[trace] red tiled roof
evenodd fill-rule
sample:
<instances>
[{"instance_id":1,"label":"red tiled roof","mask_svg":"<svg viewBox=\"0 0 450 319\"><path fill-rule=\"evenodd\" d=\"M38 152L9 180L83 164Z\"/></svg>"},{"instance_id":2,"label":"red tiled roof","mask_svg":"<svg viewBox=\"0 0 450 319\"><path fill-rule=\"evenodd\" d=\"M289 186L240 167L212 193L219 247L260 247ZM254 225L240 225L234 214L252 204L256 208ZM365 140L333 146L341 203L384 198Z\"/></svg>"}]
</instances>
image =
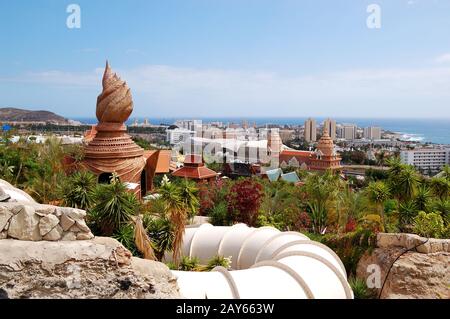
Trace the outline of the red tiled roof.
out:
<instances>
[{"instance_id":1,"label":"red tiled roof","mask_svg":"<svg viewBox=\"0 0 450 319\"><path fill-rule=\"evenodd\" d=\"M214 177L218 176L218 173L204 166L184 166L173 172L172 175L180 177L195 179L205 179Z\"/></svg>"},{"instance_id":2,"label":"red tiled roof","mask_svg":"<svg viewBox=\"0 0 450 319\"><path fill-rule=\"evenodd\" d=\"M293 156L308 157L312 155L314 153L311 151L307 151L289 150L284 150L282 151L281 151L280 155L289 156Z\"/></svg>"}]
</instances>

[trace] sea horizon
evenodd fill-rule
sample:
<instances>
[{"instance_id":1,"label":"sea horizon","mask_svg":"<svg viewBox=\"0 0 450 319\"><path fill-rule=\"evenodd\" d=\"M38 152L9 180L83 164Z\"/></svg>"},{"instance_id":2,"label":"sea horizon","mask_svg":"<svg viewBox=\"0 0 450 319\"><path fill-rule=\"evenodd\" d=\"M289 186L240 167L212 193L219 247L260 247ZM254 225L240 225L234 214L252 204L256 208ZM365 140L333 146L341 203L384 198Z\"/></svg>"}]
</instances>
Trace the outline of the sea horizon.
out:
<instances>
[{"instance_id":1,"label":"sea horizon","mask_svg":"<svg viewBox=\"0 0 450 319\"><path fill-rule=\"evenodd\" d=\"M442 144L450 144L450 118L380 118L340 117L331 117L338 123L350 123L355 124L359 127L378 126L385 130L394 132L402 135L402 139L415 142ZM255 123L259 126L264 125L303 125L305 120L309 117L180 117L145 117L140 116L132 117L126 122L127 126L131 124L137 119L140 124L146 119L152 124L156 125L163 124L172 124L177 120L194 120L192 119L201 120L206 123L214 122L233 123L242 123L242 121L247 121L249 125ZM94 117L72 117L71 119L78 121L84 124L96 124L98 120ZM315 119L318 124L329 117L311 117Z\"/></svg>"}]
</instances>

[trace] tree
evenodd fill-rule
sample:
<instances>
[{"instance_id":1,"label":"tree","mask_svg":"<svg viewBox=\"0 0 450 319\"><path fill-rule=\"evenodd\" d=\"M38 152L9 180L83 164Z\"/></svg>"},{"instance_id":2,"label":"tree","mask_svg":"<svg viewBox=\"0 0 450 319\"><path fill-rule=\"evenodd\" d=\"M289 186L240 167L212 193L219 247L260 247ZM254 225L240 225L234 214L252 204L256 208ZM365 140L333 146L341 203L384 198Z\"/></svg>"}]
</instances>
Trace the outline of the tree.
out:
<instances>
[{"instance_id":1,"label":"tree","mask_svg":"<svg viewBox=\"0 0 450 319\"><path fill-rule=\"evenodd\" d=\"M418 210L428 212L431 202L433 196L432 193L429 188L425 185L422 185L418 188L416 196L414 199L414 202Z\"/></svg>"},{"instance_id":2,"label":"tree","mask_svg":"<svg viewBox=\"0 0 450 319\"><path fill-rule=\"evenodd\" d=\"M261 202L263 196L262 185L255 180L250 178L246 178L238 181L232 186L227 197L228 203L228 212L233 216L235 221L245 223L251 226L255 226L257 219Z\"/></svg>"},{"instance_id":3,"label":"tree","mask_svg":"<svg viewBox=\"0 0 450 319\"><path fill-rule=\"evenodd\" d=\"M117 177L113 175L111 184L99 184L95 191L94 197L95 205L89 212L89 216L96 224L103 235L110 236L122 226L131 222L132 220L132 216L137 215L140 205L134 194L130 193L124 183L121 183Z\"/></svg>"},{"instance_id":4,"label":"tree","mask_svg":"<svg viewBox=\"0 0 450 319\"><path fill-rule=\"evenodd\" d=\"M306 203L307 211L311 218L313 232L322 234L326 232L328 217L328 213L331 208L333 202L336 198L339 190L340 189L339 176L328 171L323 174L315 174L311 175L306 179L304 187L306 194Z\"/></svg>"},{"instance_id":5,"label":"tree","mask_svg":"<svg viewBox=\"0 0 450 319\"><path fill-rule=\"evenodd\" d=\"M444 177L435 177L430 180L430 186L434 195L438 197L442 200L449 198L450 194L450 180L448 180Z\"/></svg>"},{"instance_id":6,"label":"tree","mask_svg":"<svg viewBox=\"0 0 450 319\"><path fill-rule=\"evenodd\" d=\"M180 253L185 227L188 216L188 208L185 201L183 197L182 191L179 186L174 183L168 182L164 182L159 189L160 198L164 203L165 210L174 228L173 251L173 258L174 262L178 265L178 260Z\"/></svg>"},{"instance_id":7,"label":"tree","mask_svg":"<svg viewBox=\"0 0 450 319\"><path fill-rule=\"evenodd\" d=\"M62 204L66 206L87 210L94 204L94 194L97 183L95 175L87 171L82 170L75 173L68 178L62 185L60 189L60 195L62 200Z\"/></svg>"},{"instance_id":8,"label":"tree","mask_svg":"<svg viewBox=\"0 0 450 319\"><path fill-rule=\"evenodd\" d=\"M188 218L192 218L198 214L200 204L198 196L199 190L195 182L188 179L183 179L179 185L181 198L187 211Z\"/></svg>"},{"instance_id":9,"label":"tree","mask_svg":"<svg viewBox=\"0 0 450 319\"><path fill-rule=\"evenodd\" d=\"M378 209L379 213L380 217L381 215L383 225L385 226L384 206L384 202L389 199L391 194L388 185L385 183L381 181L377 181L375 182L371 182L368 186L366 190L366 193L370 201L376 205Z\"/></svg>"}]
</instances>

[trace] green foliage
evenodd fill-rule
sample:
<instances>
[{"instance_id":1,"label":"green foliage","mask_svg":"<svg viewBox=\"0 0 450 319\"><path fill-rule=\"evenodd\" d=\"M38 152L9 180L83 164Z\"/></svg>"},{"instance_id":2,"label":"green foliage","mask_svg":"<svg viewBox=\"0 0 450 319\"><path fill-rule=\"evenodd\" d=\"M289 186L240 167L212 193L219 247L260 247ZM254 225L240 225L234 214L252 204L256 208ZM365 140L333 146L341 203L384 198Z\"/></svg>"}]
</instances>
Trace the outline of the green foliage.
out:
<instances>
[{"instance_id":1,"label":"green foliage","mask_svg":"<svg viewBox=\"0 0 450 319\"><path fill-rule=\"evenodd\" d=\"M414 232L419 235L426 237L433 238L440 238L446 236L446 229L442 217L437 213L432 212L427 214L421 210L414 219Z\"/></svg>"},{"instance_id":2,"label":"green foliage","mask_svg":"<svg viewBox=\"0 0 450 319\"><path fill-rule=\"evenodd\" d=\"M90 208L94 203L94 194L97 182L95 175L87 171L81 170L82 171L75 172L72 176L68 177L66 181L61 184L60 189L60 196L63 205L67 206L86 210Z\"/></svg>"},{"instance_id":3,"label":"green foliage","mask_svg":"<svg viewBox=\"0 0 450 319\"><path fill-rule=\"evenodd\" d=\"M162 218L152 218L148 214L144 216L144 225L147 231L157 258L161 260L165 252L173 250L174 234L173 226L170 221L170 220L164 217Z\"/></svg>"},{"instance_id":4,"label":"green foliage","mask_svg":"<svg viewBox=\"0 0 450 319\"><path fill-rule=\"evenodd\" d=\"M136 247L135 243L134 230L133 224L129 223L131 224L124 224L121 226L113 233L112 237L116 239L135 256L136 256L140 257L141 255Z\"/></svg>"},{"instance_id":5,"label":"green foliage","mask_svg":"<svg viewBox=\"0 0 450 319\"><path fill-rule=\"evenodd\" d=\"M231 260L232 259L217 255L212 258L212 259L208 261L206 268L207 271L211 271L212 270L216 267L223 267L227 269L229 269L231 265Z\"/></svg>"},{"instance_id":6,"label":"green foliage","mask_svg":"<svg viewBox=\"0 0 450 319\"><path fill-rule=\"evenodd\" d=\"M118 180L114 180L111 184L99 184L95 191L94 198L95 204L89 213L92 220L97 224L103 235L107 236L111 235L121 227L121 226L130 222L132 216L137 214L140 207L140 205L134 194L128 192L126 186Z\"/></svg>"},{"instance_id":7,"label":"green foliage","mask_svg":"<svg viewBox=\"0 0 450 319\"><path fill-rule=\"evenodd\" d=\"M232 221L231 222L231 217L228 213L228 209L227 204L226 202L220 202L214 206L208 215L210 219L209 220L212 225L219 226L226 226L231 225Z\"/></svg>"},{"instance_id":8,"label":"green foliage","mask_svg":"<svg viewBox=\"0 0 450 319\"><path fill-rule=\"evenodd\" d=\"M351 287L354 294L354 298L357 299L374 299L375 297L374 293L370 291L366 284L366 282L362 279L355 276L351 276L348 281L350 286Z\"/></svg>"},{"instance_id":9,"label":"green foliage","mask_svg":"<svg viewBox=\"0 0 450 319\"><path fill-rule=\"evenodd\" d=\"M191 258L187 256L183 256L179 264L178 270L183 271L192 271L196 270L199 265L199 260L197 257L193 257Z\"/></svg>"},{"instance_id":10,"label":"green foliage","mask_svg":"<svg viewBox=\"0 0 450 319\"><path fill-rule=\"evenodd\" d=\"M319 241L333 249L342 261L349 275L355 275L358 262L365 252L370 252L376 247L376 234L370 230L364 229L360 229L354 232L343 234L328 234L321 236Z\"/></svg>"}]
</instances>

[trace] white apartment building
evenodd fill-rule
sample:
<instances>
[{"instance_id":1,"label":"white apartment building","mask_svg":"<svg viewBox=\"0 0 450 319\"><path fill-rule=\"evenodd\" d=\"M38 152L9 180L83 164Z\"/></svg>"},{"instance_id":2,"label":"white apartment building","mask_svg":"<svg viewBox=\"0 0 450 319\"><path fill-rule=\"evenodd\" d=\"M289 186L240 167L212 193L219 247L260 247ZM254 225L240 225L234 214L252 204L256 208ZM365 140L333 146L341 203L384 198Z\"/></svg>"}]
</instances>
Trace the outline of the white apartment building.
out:
<instances>
[{"instance_id":1,"label":"white apartment building","mask_svg":"<svg viewBox=\"0 0 450 319\"><path fill-rule=\"evenodd\" d=\"M172 145L173 145L186 141L190 138L195 136L196 132L192 130L181 128L176 128L172 129L167 129L166 132L166 140Z\"/></svg>"},{"instance_id":2,"label":"white apartment building","mask_svg":"<svg viewBox=\"0 0 450 319\"><path fill-rule=\"evenodd\" d=\"M426 172L429 171L436 172L440 170L443 166L450 163L450 148L420 148L422 149L406 150L400 152L400 158L403 163L407 164L412 165L421 170Z\"/></svg>"},{"instance_id":3,"label":"white apartment building","mask_svg":"<svg viewBox=\"0 0 450 319\"><path fill-rule=\"evenodd\" d=\"M379 127L368 127L364 128L364 138L372 140L380 140L381 138L381 128Z\"/></svg>"},{"instance_id":4,"label":"white apartment building","mask_svg":"<svg viewBox=\"0 0 450 319\"><path fill-rule=\"evenodd\" d=\"M200 120L178 120L173 124L175 125L182 129L190 130L193 131L197 131L202 129L202 121Z\"/></svg>"}]
</instances>

